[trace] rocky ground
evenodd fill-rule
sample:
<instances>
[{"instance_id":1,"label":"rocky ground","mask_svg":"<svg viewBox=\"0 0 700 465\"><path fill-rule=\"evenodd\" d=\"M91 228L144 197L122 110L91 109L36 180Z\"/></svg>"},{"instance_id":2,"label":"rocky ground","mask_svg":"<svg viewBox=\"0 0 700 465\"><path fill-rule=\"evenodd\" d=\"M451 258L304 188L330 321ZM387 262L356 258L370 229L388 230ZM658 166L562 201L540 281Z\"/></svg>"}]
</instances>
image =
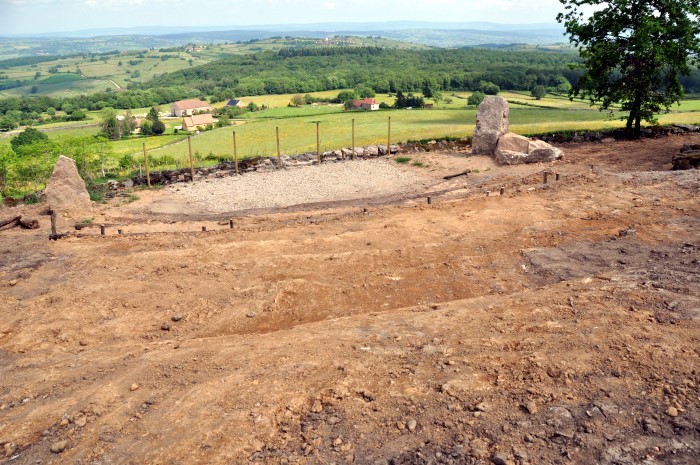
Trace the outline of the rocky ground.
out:
<instances>
[{"instance_id":1,"label":"rocky ground","mask_svg":"<svg viewBox=\"0 0 700 465\"><path fill-rule=\"evenodd\" d=\"M0 231L0 462L15 464L500 464L696 464L700 462L700 171L668 172L671 159L684 143L700 143L700 135L687 135L635 142L565 145L566 160L546 165L497 167L487 158L435 152L410 155L423 166L396 164L399 175L419 178L413 189L373 193L363 198L327 195L321 203L210 214L205 205L182 205L170 188L135 192L139 200L119 198L80 217L59 217L59 230L72 234L56 242L48 242L48 222L41 205L0 210L2 219L17 212L40 219L42 229ZM560 182L542 183L545 169L560 174ZM446 181L441 177L467 169L473 173ZM107 236L100 238L98 224L107 224ZM73 225L82 220L87 227L75 232Z\"/></svg>"}]
</instances>

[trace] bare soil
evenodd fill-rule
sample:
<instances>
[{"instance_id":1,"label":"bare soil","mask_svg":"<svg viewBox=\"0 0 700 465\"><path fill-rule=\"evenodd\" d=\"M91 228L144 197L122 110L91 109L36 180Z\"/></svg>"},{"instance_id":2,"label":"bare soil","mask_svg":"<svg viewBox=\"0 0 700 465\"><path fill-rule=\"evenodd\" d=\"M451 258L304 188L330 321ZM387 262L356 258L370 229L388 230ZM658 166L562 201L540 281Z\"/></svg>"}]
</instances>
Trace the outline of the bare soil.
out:
<instances>
[{"instance_id":1,"label":"bare soil","mask_svg":"<svg viewBox=\"0 0 700 465\"><path fill-rule=\"evenodd\" d=\"M49 223L40 206L0 210L2 218L17 213L40 218L41 229L0 231L0 462L15 464L502 464L698 464L700 454L700 171L667 172L683 143L700 143L700 135L688 135L636 142L566 145L566 161L536 166L500 167L485 158L456 153L411 154L428 167L400 166L433 180L412 190L359 199L337 199L279 209L248 210L216 215L183 207L163 209L169 190L138 191L135 203L117 199L82 217L60 217L59 230L72 233L59 241L48 241ZM470 168L471 175L444 181L441 177ZM560 174L561 181L542 182L545 170ZM71 226L82 219L92 225L75 232ZM100 238L98 224L108 224L107 236Z\"/></svg>"}]
</instances>

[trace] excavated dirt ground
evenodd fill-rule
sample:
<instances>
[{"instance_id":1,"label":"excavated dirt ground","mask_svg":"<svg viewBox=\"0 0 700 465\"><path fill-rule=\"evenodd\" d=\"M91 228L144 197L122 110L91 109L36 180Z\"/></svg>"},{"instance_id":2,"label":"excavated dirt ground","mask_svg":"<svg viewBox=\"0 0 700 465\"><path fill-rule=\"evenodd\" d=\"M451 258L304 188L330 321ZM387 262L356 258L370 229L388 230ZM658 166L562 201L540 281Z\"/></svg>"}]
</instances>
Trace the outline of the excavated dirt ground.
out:
<instances>
[{"instance_id":1,"label":"excavated dirt ground","mask_svg":"<svg viewBox=\"0 0 700 465\"><path fill-rule=\"evenodd\" d=\"M49 221L38 206L0 210L2 219L16 212L41 219L40 231L0 231L0 462L12 464L489 464L700 464L700 171L670 172L670 161L684 143L700 143L700 135L631 142L564 146L567 160L549 165L497 168L488 159L445 153L410 155L430 167L403 166L432 179L432 184L394 195L210 216L163 208L169 189L136 192L141 200L120 206L121 198L82 217L59 217L59 230L66 231L82 218L109 225L106 238L91 226L53 243L47 240ZM542 183L545 169L561 173L561 182ZM441 177L468 168L479 171L446 182Z\"/></svg>"}]
</instances>

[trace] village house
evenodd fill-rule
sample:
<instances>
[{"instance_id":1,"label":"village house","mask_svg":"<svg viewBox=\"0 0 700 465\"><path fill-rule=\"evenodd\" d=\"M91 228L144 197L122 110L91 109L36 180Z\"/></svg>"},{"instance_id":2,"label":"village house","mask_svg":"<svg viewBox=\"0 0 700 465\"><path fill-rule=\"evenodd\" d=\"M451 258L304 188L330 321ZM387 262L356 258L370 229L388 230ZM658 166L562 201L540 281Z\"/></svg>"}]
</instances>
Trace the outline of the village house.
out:
<instances>
[{"instance_id":1,"label":"village house","mask_svg":"<svg viewBox=\"0 0 700 465\"><path fill-rule=\"evenodd\" d=\"M171 112L172 116L179 117L191 115L197 112L212 112L212 107L208 104L198 99L190 99L188 100L184 100L173 103L171 107Z\"/></svg>"},{"instance_id":2,"label":"village house","mask_svg":"<svg viewBox=\"0 0 700 465\"><path fill-rule=\"evenodd\" d=\"M237 99L230 99L226 105L224 106L228 107L232 107L245 108L246 106L243 102Z\"/></svg>"},{"instance_id":3,"label":"village house","mask_svg":"<svg viewBox=\"0 0 700 465\"><path fill-rule=\"evenodd\" d=\"M214 126L216 122L211 114L207 113L204 114L185 116L182 123L182 130L190 132L206 128L208 126Z\"/></svg>"},{"instance_id":4,"label":"village house","mask_svg":"<svg viewBox=\"0 0 700 465\"><path fill-rule=\"evenodd\" d=\"M379 110L379 103L373 98L366 98L360 99L353 100L351 105L353 109L361 109L369 111Z\"/></svg>"}]
</instances>

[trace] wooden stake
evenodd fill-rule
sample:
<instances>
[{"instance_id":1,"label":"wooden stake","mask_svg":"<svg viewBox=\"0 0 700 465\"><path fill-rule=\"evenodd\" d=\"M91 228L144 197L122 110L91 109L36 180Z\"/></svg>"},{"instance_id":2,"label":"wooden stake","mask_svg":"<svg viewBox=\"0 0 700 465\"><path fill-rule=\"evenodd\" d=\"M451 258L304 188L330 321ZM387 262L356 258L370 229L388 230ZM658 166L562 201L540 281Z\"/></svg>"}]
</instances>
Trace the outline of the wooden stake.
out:
<instances>
[{"instance_id":1,"label":"wooden stake","mask_svg":"<svg viewBox=\"0 0 700 465\"><path fill-rule=\"evenodd\" d=\"M52 236L56 236L57 234L57 225L56 227L57 219L56 212L52 210L50 214L51 224L51 232Z\"/></svg>"},{"instance_id":2,"label":"wooden stake","mask_svg":"<svg viewBox=\"0 0 700 465\"><path fill-rule=\"evenodd\" d=\"M281 159L280 144L279 131L279 127L276 127L276 136L277 148L278 166L278 170L281 166Z\"/></svg>"},{"instance_id":3,"label":"wooden stake","mask_svg":"<svg viewBox=\"0 0 700 465\"><path fill-rule=\"evenodd\" d=\"M238 163L237 146L236 135L236 131L233 131L233 137L234 155L235 171L236 175L239 175L239 167Z\"/></svg>"},{"instance_id":4,"label":"wooden stake","mask_svg":"<svg viewBox=\"0 0 700 465\"><path fill-rule=\"evenodd\" d=\"M100 232L102 236L104 236L106 231L106 229L105 225L101 225L100 228Z\"/></svg>"},{"instance_id":5,"label":"wooden stake","mask_svg":"<svg viewBox=\"0 0 700 465\"><path fill-rule=\"evenodd\" d=\"M147 156L146 145L144 141L143 146L143 150L145 166L147 182L148 187L151 187L150 175L149 170L148 158Z\"/></svg>"},{"instance_id":6,"label":"wooden stake","mask_svg":"<svg viewBox=\"0 0 700 465\"><path fill-rule=\"evenodd\" d=\"M388 117L388 136L387 151L387 155L390 155L391 137L391 117Z\"/></svg>"},{"instance_id":7,"label":"wooden stake","mask_svg":"<svg viewBox=\"0 0 700 465\"><path fill-rule=\"evenodd\" d=\"M321 161L320 142L320 122L316 121L317 137L317 160L318 164L321 164L322 159Z\"/></svg>"},{"instance_id":8,"label":"wooden stake","mask_svg":"<svg viewBox=\"0 0 700 465\"><path fill-rule=\"evenodd\" d=\"M427 198L427 203L428 205L432 204L432 199L429 195Z\"/></svg>"},{"instance_id":9,"label":"wooden stake","mask_svg":"<svg viewBox=\"0 0 700 465\"><path fill-rule=\"evenodd\" d=\"M355 158L356 151L355 140L355 120L353 117L352 122L352 159L354 162Z\"/></svg>"},{"instance_id":10,"label":"wooden stake","mask_svg":"<svg viewBox=\"0 0 700 465\"><path fill-rule=\"evenodd\" d=\"M188 136L189 156L190 166L191 182L195 181L194 180L194 164L192 148L191 140L191 136Z\"/></svg>"},{"instance_id":11,"label":"wooden stake","mask_svg":"<svg viewBox=\"0 0 700 465\"><path fill-rule=\"evenodd\" d=\"M234 220L232 219L230 219L229 222L230 229L234 229Z\"/></svg>"}]
</instances>

